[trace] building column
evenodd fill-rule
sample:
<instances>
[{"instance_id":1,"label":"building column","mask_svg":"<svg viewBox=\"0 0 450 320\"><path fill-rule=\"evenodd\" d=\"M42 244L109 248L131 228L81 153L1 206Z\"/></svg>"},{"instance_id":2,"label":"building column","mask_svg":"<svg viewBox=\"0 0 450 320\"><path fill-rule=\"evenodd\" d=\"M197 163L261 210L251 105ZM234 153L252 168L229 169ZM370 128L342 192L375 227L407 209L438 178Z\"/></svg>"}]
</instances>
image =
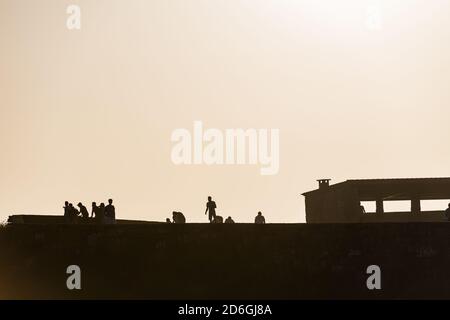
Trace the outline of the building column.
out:
<instances>
[{"instance_id":1,"label":"building column","mask_svg":"<svg viewBox=\"0 0 450 320\"><path fill-rule=\"evenodd\" d=\"M376 212L377 214L381 214L385 212L384 211L383 200L380 198L379 197L376 201Z\"/></svg>"},{"instance_id":2,"label":"building column","mask_svg":"<svg viewBox=\"0 0 450 320\"><path fill-rule=\"evenodd\" d=\"M421 212L420 198L416 197L413 197L411 200L411 211L413 214L417 214Z\"/></svg>"}]
</instances>

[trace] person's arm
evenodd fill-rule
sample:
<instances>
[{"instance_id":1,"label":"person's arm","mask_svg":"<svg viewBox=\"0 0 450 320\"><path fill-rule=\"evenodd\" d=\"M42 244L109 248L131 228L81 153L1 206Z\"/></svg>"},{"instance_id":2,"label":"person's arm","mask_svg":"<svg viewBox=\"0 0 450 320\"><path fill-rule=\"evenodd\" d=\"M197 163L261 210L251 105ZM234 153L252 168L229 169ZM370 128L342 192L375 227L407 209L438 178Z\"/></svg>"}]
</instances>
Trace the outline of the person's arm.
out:
<instances>
[{"instance_id":1,"label":"person's arm","mask_svg":"<svg viewBox=\"0 0 450 320\"><path fill-rule=\"evenodd\" d=\"M207 214L209 207L208 209L208 204L206 204L205 216Z\"/></svg>"}]
</instances>

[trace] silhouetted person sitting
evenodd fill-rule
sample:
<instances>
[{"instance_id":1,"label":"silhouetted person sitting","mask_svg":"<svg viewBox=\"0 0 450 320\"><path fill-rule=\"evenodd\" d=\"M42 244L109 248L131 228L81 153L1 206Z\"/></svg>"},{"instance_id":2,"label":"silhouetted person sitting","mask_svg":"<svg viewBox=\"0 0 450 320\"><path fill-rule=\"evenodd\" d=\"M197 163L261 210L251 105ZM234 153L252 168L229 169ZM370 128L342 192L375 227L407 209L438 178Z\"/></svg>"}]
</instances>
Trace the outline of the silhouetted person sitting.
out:
<instances>
[{"instance_id":1,"label":"silhouetted person sitting","mask_svg":"<svg viewBox=\"0 0 450 320\"><path fill-rule=\"evenodd\" d=\"M448 207L445 211L445 215L448 221L450 221L450 204L449 202Z\"/></svg>"},{"instance_id":2,"label":"silhouetted person sitting","mask_svg":"<svg viewBox=\"0 0 450 320\"><path fill-rule=\"evenodd\" d=\"M92 209L91 216L92 218L97 217L99 206L96 205L96 202L92 202Z\"/></svg>"},{"instance_id":3,"label":"silhouetted person sitting","mask_svg":"<svg viewBox=\"0 0 450 320\"><path fill-rule=\"evenodd\" d=\"M234 221L231 217L230 215L225 221L225 223L236 223Z\"/></svg>"},{"instance_id":4,"label":"silhouetted person sitting","mask_svg":"<svg viewBox=\"0 0 450 320\"><path fill-rule=\"evenodd\" d=\"M212 199L210 195L208 198L208 201L206 205L205 216L208 212L209 214L209 219L210 223L213 223L215 219L216 215L216 211L214 210L218 207L216 207L216 204Z\"/></svg>"},{"instance_id":5,"label":"silhouetted person sitting","mask_svg":"<svg viewBox=\"0 0 450 320\"><path fill-rule=\"evenodd\" d=\"M186 221L185 216L180 212L173 211L172 215L173 217L173 223L182 224L184 224Z\"/></svg>"},{"instance_id":6,"label":"silhouetted person sitting","mask_svg":"<svg viewBox=\"0 0 450 320\"><path fill-rule=\"evenodd\" d=\"M213 223L218 223L222 224L223 222L223 217L221 216L216 215L213 221Z\"/></svg>"},{"instance_id":7,"label":"silhouetted person sitting","mask_svg":"<svg viewBox=\"0 0 450 320\"><path fill-rule=\"evenodd\" d=\"M171 218L166 218L166 223L172 223L170 219Z\"/></svg>"},{"instance_id":8,"label":"silhouetted person sitting","mask_svg":"<svg viewBox=\"0 0 450 320\"><path fill-rule=\"evenodd\" d=\"M79 215L79 211L74 207L72 203L69 203L69 212L70 222L72 223L76 223Z\"/></svg>"},{"instance_id":9,"label":"silhouetted person sitting","mask_svg":"<svg viewBox=\"0 0 450 320\"><path fill-rule=\"evenodd\" d=\"M258 224L265 224L265 219L261 212L258 212L257 216L255 218L255 223Z\"/></svg>"},{"instance_id":10,"label":"silhouetted person sitting","mask_svg":"<svg viewBox=\"0 0 450 320\"><path fill-rule=\"evenodd\" d=\"M108 200L108 204L105 208L105 211L106 223L111 224L115 224L116 221L115 216L115 207L112 205L113 201L114 200L110 199Z\"/></svg>"},{"instance_id":11,"label":"silhouetted person sitting","mask_svg":"<svg viewBox=\"0 0 450 320\"><path fill-rule=\"evenodd\" d=\"M78 207L80 208L80 212L83 219L87 220L89 217L89 213L86 207L80 202L79 204L78 202Z\"/></svg>"}]
</instances>

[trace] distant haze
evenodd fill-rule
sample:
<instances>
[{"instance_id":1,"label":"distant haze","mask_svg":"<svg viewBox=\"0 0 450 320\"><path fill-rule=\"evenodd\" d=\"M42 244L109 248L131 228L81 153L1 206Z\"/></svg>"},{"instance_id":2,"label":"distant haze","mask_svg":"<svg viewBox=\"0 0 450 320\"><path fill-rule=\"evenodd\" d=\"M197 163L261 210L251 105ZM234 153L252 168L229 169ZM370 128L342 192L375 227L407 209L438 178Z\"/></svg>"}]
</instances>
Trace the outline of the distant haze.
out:
<instances>
[{"instance_id":1,"label":"distant haze","mask_svg":"<svg viewBox=\"0 0 450 320\"><path fill-rule=\"evenodd\" d=\"M0 221L12 213L60 214L65 200L87 204L114 199L119 218L163 221L175 210L184 212L188 221L208 221L204 213L207 196L211 195L217 204L217 214L231 217L237 222L251 222L258 211L262 211L268 222L304 222L303 192L315 189L317 178L331 178L333 183L348 179L365 178L450 176L450 40L450 1L350 0L157 0L73 0L0 0ZM178 128L193 130L193 123L198 120L207 128L280 129L279 173L275 175L260 175L260 165L175 165L171 159L171 133ZM68 30L66 9L71 3L81 7L81 30Z\"/></svg>"}]
</instances>

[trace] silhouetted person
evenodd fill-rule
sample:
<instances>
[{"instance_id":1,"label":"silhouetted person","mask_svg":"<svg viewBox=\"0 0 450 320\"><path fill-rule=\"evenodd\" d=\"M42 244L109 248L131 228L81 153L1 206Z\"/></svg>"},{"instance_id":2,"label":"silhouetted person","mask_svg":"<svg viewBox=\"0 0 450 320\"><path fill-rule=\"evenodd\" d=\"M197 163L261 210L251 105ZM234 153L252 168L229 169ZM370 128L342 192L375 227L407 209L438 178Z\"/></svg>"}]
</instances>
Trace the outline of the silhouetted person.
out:
<instances>
[{"instance_id":1,"label":"silhouetted person","mask_svg":"<svg viewBox=\"0 0 450 320\"><path fill-rule=\"evenodd\" d=\"M450 221L450 204L449 202L448 207L445 211L445 216L446 216L448 221Z\"/></svg>"},{"instance_id":2,"label":"silhouetted person","mask_svg":"<svg viewBox=\"0 0 450 320\"><path fill-rule=\"evenodd\" d=\"M172 215L173 217L173 223L182 224L184 224L186 221L185 216L180 212L173 211Z\"/></svg>"},{"instance_id":3,"label":"silhouetted person","mask_svg":"<svg viewBox=\"0 0 450 320\"><path fill-rule=\"evenodd\" d=\"M92 209L91 216L92 218L97 217L99 207L96 204L96 202L92 202Z\"/></svg>"},{"instance_id":4,"label":"silhouetted person","mask_svg":"<svg viewBox=\"0 0 450 320\"><path fill-rule=\"evenodd\" d=\"M172 223L170 219L171 218L166 218L166 223Z\"/></svg>"},{"instance_id":5,"label":"silhouetted person","mask_svg":"<svg viewBox=\"0 0 450 320\"><path fill-rule=\"evenodd\" d=\"M104 222L105 214L105 204L103 203L101 203L97 210L96 217L97 223L103 224L102 223Z\"/></svg>"},{"instance_id":6,"label":"silhouetted person","mask_svg":"<svg viewBox=\"0 0 450 320\"><path fill-rule=\"evenodd\" d=\"M63 207L64 209L64 219L66 223L70 223L71 221L71 215L69 203L68 201L65 201L65 206Z\"/></svg>"},{"instance_id":7,"label":"silhouetted person","mask_svg":"<svg viewBox=\"0 0 450 320\"><path fill-rule=\"evenodd\" d=\"M233 219L232 219L230 215L225 221L225 223L229 224L230 223L235 223Z\"/></svg>"},{"instance_id":8,"label":"silhouetted person","mask_svg":"<svg viewBox=\"0 0 450 320\"><path fill-rule=\"evenodd\" d=\"M214 218L213 223L217 223L222 224L223 222L223 217L221 216L216 215Z\"/></svg>"},{"instance_id":9,"label":"silhouetted person","mask_svg":"<svg viewBox=\"0 0 450 320\"><path fill-rule=\"evenodd\" d=\"M216 207L216 204L212 199L210 195L208 198L208 201L206 205L205 216L208 212L209 214L209 219L210 223L214 222L216 215L216 211L214 210L218 207Z\"/></svg>"},{"instance_id":10,"label":"silhouetted person","mask_svg":"<svg viewBox=\"0 0 450 320\"><path fill-rule=\"evenodd\" d=\"M360 205L360 210L362 214L365 214L366 213L365 208L363 205Z\"/></svg>"},{"instance_id":11,"label":"silhouetted person","mask_svg":"<svg viewBox=\"0 0 450 320\"><path fill-rule=\"evenodd\" d=\"M258 212L257 216L255 218L255 223L258 224L265 224L265 219L261 212Z\"/></svg>"},{"instance_id":12,"label":"silhouetted person","mask_svg":"<svg viewBox=\"0 0 450 320\"><path fill-rule=\"evenodd\" d=\"M80 202L79 204L78 202L78 207L80 208L80 212L83 219L87 220L89 217L89 213L86 207Z\"/></svg>"},{"instance_id":13,"label":"silhouetted person","mask_svg":"<svg viewBox=\"0 0 450 320\"><path fill-rule=\"evenodd\" d=\"M69 213L69 218L71 223L76 223L78 218L79 212L73 205L72 203L69 203L69 209L68 207Z\"/></svg>"},{"instance_id":14,"label":"silhouetted person","mask_svg":"<svg viewBox=\"0 0 450 320\"><path fill-rule=\"evenodd\" d=\"M105 215L107 223L111 223L114 224L116 220L115 219L115 207L112 205L113 201L114 200L110 199L108 200L108 204L105 208Z\"/></svg>"}]
</instances>

